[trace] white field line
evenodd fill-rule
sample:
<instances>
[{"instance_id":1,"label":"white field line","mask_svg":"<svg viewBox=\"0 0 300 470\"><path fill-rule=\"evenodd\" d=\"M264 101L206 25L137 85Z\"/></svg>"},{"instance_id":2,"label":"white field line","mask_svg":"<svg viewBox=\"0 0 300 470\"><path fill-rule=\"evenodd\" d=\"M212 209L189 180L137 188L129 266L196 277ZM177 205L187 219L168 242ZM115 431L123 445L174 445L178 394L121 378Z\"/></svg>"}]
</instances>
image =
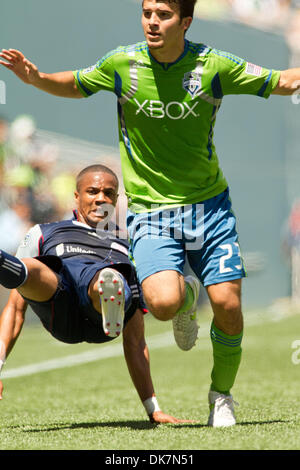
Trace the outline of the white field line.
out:
<instances>
[{"instance_id":1,"label":"white field line","mask_svg":"<svg viewBox=\"0 0 300 470\"><path fill-rule=\"evenodd\" d=\"M88 351L78 354L70 355L60 358L40 362L14 368L3 370L1 374L1 379L15 378L25 376L36 374L42 372L59 369L102 360L123 355L123 350L122 343L118 343L105 346L100 346L99 350L94 350ZM156 335L146 338L147 343L150 351L156 349L167 347L172 345L176 346L172 331L165 333ZM247 324L252 325L262 323L266 323L270 321L279 321L287 316L283 315L256 315L254 314L245 319ZM198 338L205 337L209 338L210 323L203 324L200 324L200 329L198 334Z\"/></svg>"},{"instance_id":2,"label":"white field line","mask_svg":"<svg viewBox=\"0 0 300 470\"><path fill-rule=\"evenodd\" d=\"M37 373L69 367L91 362L93 362L123 355L123 348L122 343L118 343L106 346L100 345L99 350L88 351L78 354L70 355L60 358L40 362L5 370L1 374L1 379L16 378L18 377L32 375ZM147 338L147 343L151 353L151 350L157 349L173 345L175 345L174 337L172 332L167 332L167 333L155 335ZM201 329L201 336L204 335L203 329ZM204 334L208 334L206 330Z\"/></svg>"}]
</instances>

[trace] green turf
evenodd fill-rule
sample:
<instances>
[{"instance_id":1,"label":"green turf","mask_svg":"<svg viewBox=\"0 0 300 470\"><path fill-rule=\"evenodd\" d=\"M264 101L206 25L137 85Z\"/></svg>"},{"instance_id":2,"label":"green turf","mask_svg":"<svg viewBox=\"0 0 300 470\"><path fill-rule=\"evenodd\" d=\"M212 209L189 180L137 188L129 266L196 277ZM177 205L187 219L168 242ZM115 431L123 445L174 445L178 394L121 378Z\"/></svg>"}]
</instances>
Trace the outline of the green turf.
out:
<instances>
[{"instance_id":1,"label":"green turf","mask_svg":"<svg viewBox=\"0 0 300 470\"><path fill-rule=\"evenodd\" d=\"M160 404L164 411L179 417L198 420L195 424L153 426L148 422L143 408L132 385L122 356L16 378L3 379L5 389L0 406L0 450L99 450L103 449L136 450L194 450L198 449L215 450L280 450L300 449L300 419L299 398L300 366L292 363L292 342L300 340L299 315L278 316L275 312L246 312L246 330L243 344L244 356L236 384L233 391L235 400L240 404L236 409L238 423L235 427L224 429L211 429L206 426L208 414L207 397L212 363L210 342L208 336L210 316L203 314L201 321L200 338L195 349L189 352L182 352L174 345L154 348L153 336L169 331L171 340L171 324L158 322L151 317L147 318L146 327L151 356L152 375ZM22 334L4 369L4 373L16 367L98 349L104 346L86 345L64 345L53 340L40 326L25 324Z\"/></svg>"}]
</instances>

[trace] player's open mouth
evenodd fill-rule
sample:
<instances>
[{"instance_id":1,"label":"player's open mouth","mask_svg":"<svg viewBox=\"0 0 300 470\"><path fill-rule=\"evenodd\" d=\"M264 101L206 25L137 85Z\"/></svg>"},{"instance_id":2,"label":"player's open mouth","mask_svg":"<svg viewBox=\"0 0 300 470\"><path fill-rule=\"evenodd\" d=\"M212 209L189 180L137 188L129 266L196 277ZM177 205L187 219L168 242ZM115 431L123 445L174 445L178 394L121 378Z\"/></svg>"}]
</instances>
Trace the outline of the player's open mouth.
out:
<instances>
[{"instance_id":1,"label":"player's open mouth","mask_svg":"<svg viewBox=\"0 0 300 470\"><path fill-rule=\"evenodd\" d=\"M160 36L161 35L157 33L153 33L149 32L148 35L149 37L153 39L154 38L159 38Z\"/></svg>"}]
</instances>

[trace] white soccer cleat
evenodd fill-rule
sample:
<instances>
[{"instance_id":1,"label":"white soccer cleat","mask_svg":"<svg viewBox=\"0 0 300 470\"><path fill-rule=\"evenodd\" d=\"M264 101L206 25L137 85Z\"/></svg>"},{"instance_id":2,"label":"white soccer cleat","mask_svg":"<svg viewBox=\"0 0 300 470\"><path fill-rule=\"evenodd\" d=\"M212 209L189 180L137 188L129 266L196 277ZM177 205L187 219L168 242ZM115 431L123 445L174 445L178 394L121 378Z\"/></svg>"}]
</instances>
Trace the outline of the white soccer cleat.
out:
<instances>
[{"instance_id":1,"label":"white soccer cleat","mask_svg":"<svg viewBox=\"0 0 300 470\"><path fill-rule=\"evenodd\" d=\"M194 302L191 308L186 312L176 314L172 320L173 326L173 330L175 341L179 348L185 351L189 350L195 345L198 335L198 331L199 327L197 321L197 304L199 295L200 287L200 283L198 279L192 276L186 276L185 280L191 287L193 291L194 297Z\"/></svg>"},{"instance_id":2,"label":"white soccer cleat","mask_svg":"<svg viewBox=\"0 0 300 470\"><path fill-rule=\"evenodd\" d=\"M225 395L214 391L210 391L208 397L210 409L210 413L208 421L208 426L215 427L227 427L232 426L236 424L236 420L234 412L234 405L238 405L238 403L234 402L232 395Z\"/></svg>"},{"instance_id":3,"label":"white soccer cleat","mask_svg":"<svg viewBox=\"0 0 300 470\"><path fill-rule=\"evenodd\" d=\"M124 285L121 275L116 270L109 268L105 268L100 272L98 280L98 290L100 298L102 317L102 323L105 334L110 337L116 337L120 335L123 329L125 300Z\"/></svg>"}]
</instances>

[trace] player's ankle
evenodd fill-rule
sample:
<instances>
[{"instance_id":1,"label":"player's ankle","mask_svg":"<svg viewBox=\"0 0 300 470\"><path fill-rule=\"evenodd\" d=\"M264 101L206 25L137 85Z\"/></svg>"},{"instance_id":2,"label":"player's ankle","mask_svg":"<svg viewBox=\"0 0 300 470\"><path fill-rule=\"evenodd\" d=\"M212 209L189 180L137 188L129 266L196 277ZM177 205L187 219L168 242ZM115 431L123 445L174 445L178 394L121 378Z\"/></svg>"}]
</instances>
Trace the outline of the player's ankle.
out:
<instances>
[{"instance_id":1,"label":"player's ankle","mask_svg":"<svg viewBox=\"0 0 300 470\"><path fill-rule=\"evenodd\" d=\"M26 280L28 275L28 271L26 266L23 261L9 254L4 251L0 250L0 284L6 288L10 289L14 289L20 287L24 284Z\"/></svg>"}]
</instances>

